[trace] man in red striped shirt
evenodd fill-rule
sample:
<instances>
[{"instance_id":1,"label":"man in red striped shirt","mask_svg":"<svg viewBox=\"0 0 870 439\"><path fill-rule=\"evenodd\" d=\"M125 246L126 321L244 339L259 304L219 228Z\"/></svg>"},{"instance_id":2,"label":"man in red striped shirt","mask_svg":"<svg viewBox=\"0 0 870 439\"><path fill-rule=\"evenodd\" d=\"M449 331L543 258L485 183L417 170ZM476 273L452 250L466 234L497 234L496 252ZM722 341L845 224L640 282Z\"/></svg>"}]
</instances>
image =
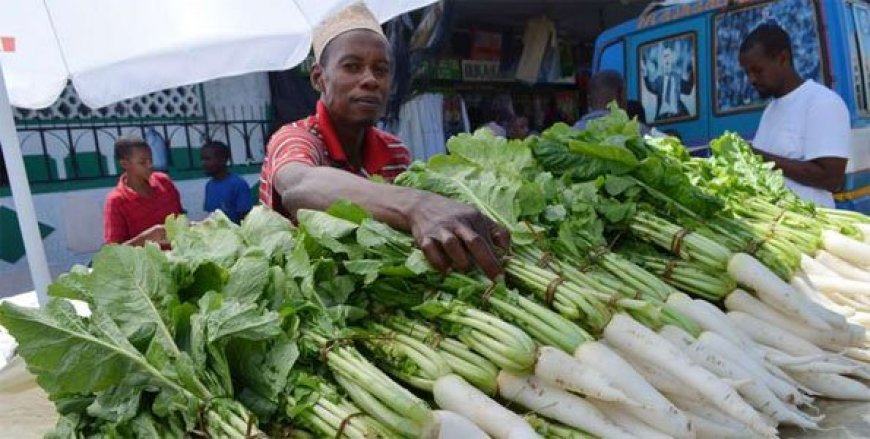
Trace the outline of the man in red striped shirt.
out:
<instances>
[{"instance_id":1,"label":"man in red striped shirt","mask_svg":"<svg viewBox=\"0 0 870 439\"><path fill-rule=\"evenodd\" d=\"M282 127L270 139L261 174L260 197L264 204L291 218L298 209L325 209L338 200L345 199L360 205L370 211L375 218L399 229L411 232L429 261L435 268L445 272L452 268L465 271L475 263L492 279L502 273L495 247L508 248L510 239L507 231L472 207L428 192L374 182L365 177L378 175L389 181L407 168L411 159L408 150L399 139L373 127L383 115L390 87L392 67L388 43L375 16L359 1L326 20L315 29L313 43L316 61L311 74L311 82L321 94L315 115Z\"/></svg>"}]
</instances>

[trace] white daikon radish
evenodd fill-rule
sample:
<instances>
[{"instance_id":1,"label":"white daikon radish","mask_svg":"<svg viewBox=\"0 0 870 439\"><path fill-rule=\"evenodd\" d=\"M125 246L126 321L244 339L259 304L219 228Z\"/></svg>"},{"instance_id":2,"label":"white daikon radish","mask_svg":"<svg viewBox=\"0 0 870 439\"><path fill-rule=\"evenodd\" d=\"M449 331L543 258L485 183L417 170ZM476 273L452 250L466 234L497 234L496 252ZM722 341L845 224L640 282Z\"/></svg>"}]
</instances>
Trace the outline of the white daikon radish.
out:
<instances>
[{"instance_id":1,"label":"white daikon radish","mask_svg":"<svg viewBox=\"0 0 870 439\"><path fill-rule=\"evenodd\" d=\"M838 273L810 256L802 253L801 258L801 271L807 276L822 276L841 277Z\"/></svg>"},{"instance_id":2,"label":"white daikon radish","mask_svg":"<svg viewBox=\"0 0 870 439\"><path fill-rule=\"evenodd\" d=\"M870 363L870 350L863 348L848 348L843 352L849 358L861 361L865 363Z\"/></svg>"},{"instance_id":3,"label":"white daikon radish","mask_svg":"<svg viewBox=\"0 0 870 439\"><path fill-rule=\"evenodd\" d=\"M699 336L697 343L701 344L711 351L739 365L755 376L756 378L761 380L777 394L777 396L786 401L791 401L797 403L802 400L800 393L797 388L793 386L787 381L782 380L779 376L771 373L769 364L765 361L753 361L753 359L743 354L739 347L734 345L728 340L716 333L706 331Z\"/></svg>"},{"instance_id":4,"label":"white daikon radish","mask_svg":"<svg viewBox=\"0 0 870 439\"><path fill-rule=\"evenodd\" d=\"M669 339L678 338L677 342L679 342L685 346L684 350L693 360L721 378L736 381L742 381L746 383L738 387L738 391L754 408L780 422L799 426L803 428L817 428L817 424L812 420L793 410L780 400L764 383L764 378L757 376L733 361L719 354L700 341L685 345L686 338L675 331L662 331L662 335ZM721 337L721 341L728 341Z\"/></svg>"},{"instance_id":5,"label":"white daikon radish","mask_svg":"<svg viewBox=\"0 0 870 439\"><path fill-rule=\"evenodd\" d=\"M692 386L716 406L747 425L754 431L764 436L775 437L776 430L767 425L759 414L736 393L735 389L705 369L696 364L672 344L651 330L639 324L626 315L616 314L604 330L604 338L610 344L616 347L622 352L630 352L652 365L671 370L688 386Z\"/></svg>"},{"instance_id":6,"label":"white daikon radish","mask_svg":"<svg viewBox=\"0 0 870 439\"><path fill-rule=\"evenodd\" d=\"M507 439L512 432L516 431L533 430L523 418L507 409L491 398L456 375L449 374L437 379L433 387L433 394L435 401L441 408L462 414L487 433L497 439Z\"/></svg>"},{"instance_id":7,"label":"white daikon radish","mask_svg":"<svg viewBox=\"0 0 870 439\"><path fill-rule=\"evenodd\" d=\"M635 417L628 411L626 407L619 404L593 400L591 402L610 418L613 422L629 432L634 437L641 439L668 439L673 437L658 430Z\"/></svg>"},{"instance_id":8,"label":"white daikon radish","mask_svg":"<svg viewBox=\"0 0 870 439\"><path fill-rule=\"evenodd\" d=\"M817 253L816 258L817 261L829 268L844 278L861 281L870 282L870 272L830 253L826 251L822 250Z\"/></svg>"},{"instance_id":9,"label":"white daikon radish","mask_svg":"<svg viewBox=\"0 0 870 439\"><path fill-rule=\"evenodd\" d=\"M834 374L826 374L811 372L793 372L792 376L797 380L809 388L829 398L847 400L866 401L870 401L870 388L855 380Z\"/></svg>"},{"instance_id":10,"label":"white daikon radish","mask_svg":"<svg viewBox=\"0 0 870 439\"><path fill-rule=\"evenodd\" d=\"M690 412L721 425L723 425L738 431L743 431L745 433L736 437L749 437L754 435L745 424L737 420L725 413L705 399L689 398L682 395L666 394L665 396L670 400L681 410L685 412ZM778 425L773 421L767 421L769 425L774 426Z\"/></svg>"},{"instance_id":11,"label":"white daikon radish","mask_svg":"<svg viewBox=\"0 0 870 439\"><path fill-rule=\"evenodd\" d=\"M534 369L534 374L545 381L560 388L579 393L602 400L614 402L620 402L631 405L641 405L636 401L632 400L612 383L608 379L598 368L580 358L576 358L554 347L546 346L539 348L537 360Z\"/></svg>"},{"instance_id":12,"label":"white daikon radish","mask_svg":"<svg viewBox=\"0 0 870 439\"><path fill-rule=\"evenodd\" d=\"M692 436L691 429L688 419L650 383L623 358L605 344L600 342L585 342L575 351L574 356L596 365L601 371L606 376L632 399L638 402L640 406L626 406L626 410L653 427L674 437L680 438Z\"/></svg>"},{"instance_id":13,"label":"white daikon radish","mask_svg":"<svg viewBox=\"0 0 870 439\"><path fill-rule=\"evenodd\" d=\"M828 276L810 276L810 280L815 287L821 291L828 292L832 291L845 294L862 303L866 299L870 299L870 282L860 281L842 278L836 278Z\"/></svg>"},{"instance_id":14,"label":"white daikon radish","mask_svg":"<svg viewBox=\"0 0 870 439\"><path fill-rule=\"evenodd\" d=\"M553 386L534 376L520 377L502 370L498 375L499 393L505 400L514 402L532 411L571 427L577 428L600 437L615 438L633 438L631 434L613 423L594 406L581 397Z\"/></svg>"},{"instance_id":15,"label":"white daikon radish","mask_svg":"<svg viewBox=\"0 0 870 439\"><path fill-rule=\"evenodd\" d=\"M755 258L747 254L737 252L730 260L728 266L728 273L740 284L748 287L755 291L760 300L789 315L798 317L808 325L819 330L830 330L831 326L815 313L816 305L800 294Z\"/></svg>"},{"instance_id":16,"label":"white daikon radish","mask_svg":"<svg viewBox=\"0 0 870 439\"><path fill-rule=\"evenodd\" d=\"M803 356L824 354L823 350L811 342L805 339L747 313L738 311L732 311L727 314L734 321L755 340L762 344L776 348L794 356Z\"/></svg>"},{"instance_id":17,"label":"white daikon radish","mask_svg":"<svg viewBox=\"0 0 870 439\"><path fill-rule=\"evenodd\" d=\"M731 293L725 300L726 308L730 311L739 311L744 312L777 326L809 341L819 346L833 350L839 350L851 345L852 341L849 333L844 331L830 330L818 330L810 327L806 324L779 312L775 309L760 301L744 291L738 289Z\"/></svg>"},{"instance_id":18,"label":"white daikon radish","mask_svg":"<svg viewBox=\"0 0 870 439\"><path fill-rule=\"evenodd\" d=\"M819 316L832 326L832 328L841 330L847 327L846 317L830 309L823 303L820 303L814 298L819 297L823 297L823 295L817 291L814 285L810 282L808 278L801 274L793 277L790 284L793 288L809 300L819 305L816 309Z\"/></svg>"},{"instance_id":19,"label":"white daikon radish","mask_svg":"<svg viewBox=\"0 0 870 439\"><path fill-rule=\"evenodd\" d=\"M822 240L825 249L831 253L849 262L859 266L867 265L870 260L870 244L853 239L831 230L826 230L822 232Z\"/></svg>"},{"instance_id":20,"label":"white daikon radish","mask_svg":"<svg viewBox=\"0 0 870 439\"><path fill-rule=\"evenodd\" d=\"M423 432L420 438L429 439L453 439L458 438L481 439L490 439L488 435L476 425L468 419L454 412L443 410L433 410L431 420L423 428Z\"/></svg>"},{"instance_id":21,"label":"white daikon radish","mask_svg":"<svg viewBox=\"0 0 870 439\"><path fill-rule=\"evenodd\" d=\"M754 343L751 339L729 320L725 314L718 308L709 302L700 299L694 300L684 293L672 293L667 300L667 304L673 307L692 320L703 329L715 332L730 340L734 343L748 350L749 350Z\"/></svg>"},{"instance_id":22,"label":"white daikon radish","mask_svg":"<svg viewBox=\"0 0 870 439\"><path fill-rule=\"evenodd\" d=\"M791 280L790 285L801 293L805 295L812 301L820 305L824 308L836 314L847 318L855 313L855 309L838 304L831 300L825 295L818 291L810 282L805 273L797 273ZM831 321L840 319L837 317L828 317L821 315L833 326L838 327Z\"/></svg>"}]
</instances>

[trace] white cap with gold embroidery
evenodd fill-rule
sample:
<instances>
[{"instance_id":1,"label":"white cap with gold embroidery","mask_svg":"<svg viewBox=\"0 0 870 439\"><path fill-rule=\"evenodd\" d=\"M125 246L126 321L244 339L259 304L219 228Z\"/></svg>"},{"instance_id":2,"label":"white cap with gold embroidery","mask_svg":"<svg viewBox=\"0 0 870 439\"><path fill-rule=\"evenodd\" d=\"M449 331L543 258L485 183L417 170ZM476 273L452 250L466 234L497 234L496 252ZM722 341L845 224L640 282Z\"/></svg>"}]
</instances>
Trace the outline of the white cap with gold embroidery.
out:
<instances>
[{"instance_id":1,"label":"white cap with gold embroidery","mask_svg":"<svg viewBox=\"0 0 870 439\"><path fill-rule=\"evenodd\" d=\"M378 20L365 4L366 3L360 1L353 4L326 18L313 29L313 48L316 61L319 62L323 51L329 43L337 37L344 33L355 30L369 30L378 34L386 38Z\"/></svg>"}]
</instances>

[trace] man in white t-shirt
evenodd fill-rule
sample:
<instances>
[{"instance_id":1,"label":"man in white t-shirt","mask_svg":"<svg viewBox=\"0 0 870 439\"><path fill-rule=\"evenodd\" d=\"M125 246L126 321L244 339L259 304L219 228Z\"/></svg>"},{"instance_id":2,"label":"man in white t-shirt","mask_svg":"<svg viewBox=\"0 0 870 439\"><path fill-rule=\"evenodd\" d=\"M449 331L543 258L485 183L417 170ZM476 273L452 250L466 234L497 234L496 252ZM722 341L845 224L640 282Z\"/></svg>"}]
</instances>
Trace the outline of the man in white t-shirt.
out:
<instances>
[{"instance_id":1,"label":"man in white t-shirt","mask_svg":"<svg viewBox=\"0 0 870 439\"><path fill-rule=\"evenodd\" d=\"M773 97L764 111L752 145L757 152L783 172L787 186L801 198L824 207L834 207L832 192L839 190L843 184L851 139L850 116L845 103L836 93L811 79L803 80L793 67L791 42L787 33L776 24L761 24L745 38L740 48L739 61L750 81L763 98Z\"/></svg>"}]
</instances>

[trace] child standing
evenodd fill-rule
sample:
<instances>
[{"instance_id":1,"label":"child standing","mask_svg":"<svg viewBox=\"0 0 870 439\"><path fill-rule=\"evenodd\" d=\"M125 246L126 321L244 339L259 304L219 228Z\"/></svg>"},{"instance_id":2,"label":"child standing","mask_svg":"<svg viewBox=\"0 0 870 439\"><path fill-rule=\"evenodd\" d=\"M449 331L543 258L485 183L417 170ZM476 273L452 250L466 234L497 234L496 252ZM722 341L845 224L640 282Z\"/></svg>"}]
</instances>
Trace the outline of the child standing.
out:
<instances>
[{"instance_id":1,"label":"child standing","mask_svg":"<svg viewBox=\"0 0 870 439\"><path fill-rule=\"evenodd\" d=\"M227 166L230 156L230 150L226 144L216 141L208 141L201 149L201 159L203 170L210 178L206 185L204 208L205 212L212 212L219 209L235 223L239 223L252 208L251 190L245 181L237 175L230 172Z\"/></svg>"},{"instance_id":2,"label":"child standing","mask_svg":"<svg viewBox=\"0 0 870 439\"><path fill-rule=\"evenodd\" d=\"M152 154L149 145L140 138L122 137L115 144L115 153L124 172L120 177L117 186L107 195L104 213L104 242L108 244L113 243L121 243L131 245L142 245L147 241L155 241L166 247L167 243L163 224L167 216L181 214L182 210L179 192L166 173L152 172Z\"/></svg>"}]
</instances>

